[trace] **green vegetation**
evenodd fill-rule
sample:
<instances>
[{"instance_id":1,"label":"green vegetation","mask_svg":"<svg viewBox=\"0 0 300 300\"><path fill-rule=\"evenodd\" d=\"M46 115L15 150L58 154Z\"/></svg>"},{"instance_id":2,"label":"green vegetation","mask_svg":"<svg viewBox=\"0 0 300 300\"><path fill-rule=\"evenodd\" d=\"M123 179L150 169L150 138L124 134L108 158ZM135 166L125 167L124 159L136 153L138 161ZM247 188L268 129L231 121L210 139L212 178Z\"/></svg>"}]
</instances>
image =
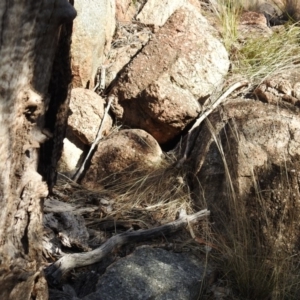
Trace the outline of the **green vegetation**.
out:
<instances>
[{"instance_id":1,"label":"green vegetation","mask_svg":"<svg viewBox=\"0 0 300 300\"><path fill-rule=\"evenodd\" d=\"M232 58L233 72L236 73L241 74L254 81L260 81L266 77L276 73L277 74L292 68L300 61L300 50L299 45L300 31L300 27L294 25L290 25L285 28L273 33L271 37L262 37L250 38L231 52Z\"/></svg>"},{"instance_id":2,"label":"green vegetation","mask_svg":"<svg viewBox=\"0 0 300 300\"><path fill-rule=\"evenodd\" d=\"M296 3L291 0L287 0L283 9L291 20L282 28L271 31L271 28L269 34L265 33L259 34L250 34L239 29L239 20L243 11L243 7L250 7L250 2L246 1L242 7L241 2L234 0L220 0L216 13L221 25L221 32L224 44L230 55L232 64L232 73L241 75L254 83L258 83L266 77L274 74L278 74L291 68L300 62L300 49L299 45L300 33L300 28L299 24L294 22L292 17L296 14ZM251 10L257 10L257 2L251 2Z\"/></svg>"}]
</instances>

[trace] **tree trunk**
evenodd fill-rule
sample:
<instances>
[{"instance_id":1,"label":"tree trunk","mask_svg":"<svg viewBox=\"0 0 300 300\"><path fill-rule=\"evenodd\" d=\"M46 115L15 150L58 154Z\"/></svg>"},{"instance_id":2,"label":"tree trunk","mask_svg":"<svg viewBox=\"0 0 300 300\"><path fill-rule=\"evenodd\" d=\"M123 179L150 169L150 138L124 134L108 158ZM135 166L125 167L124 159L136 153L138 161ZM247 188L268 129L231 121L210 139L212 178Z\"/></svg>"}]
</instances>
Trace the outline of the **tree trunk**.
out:
<instances>
[{"instance_id":1,"label":"tree trunk","mask_svg":"<svg viewBox=\"0 0 300 300\"><path fill-rule=\"evenodd\" d=\"M65 101L67 94L67 83L63 80L68 80L68 76L63 72L57 77L60 83L50 83L53 90L49 90L52 68L57 46L60 45L60 33L66 34L71 25L65 26L63 30L61 24L71 22L76 14L72 5L66 0L22 0L6 1L2 0L0 4L0 18L1 22L0 31L0 299L48 299L47 287L42 268L42 198L48 194L48 188L41 175L37 173L37 169L39 158L39 146L51 135L44 127L46 109L54 107L51 118L46 118L46 123L52 133L54 142L62 134L66 115ZM52 168L46 167L40 167L48 179L53 177L53 159L51 163ZM52 143L48 155L59 152L57 143ZM54 122L61 125L59 133L54 128ZM60 67L56 66L53 70L57 72ZM57 98L57 92L60 88L60 94ZM58 111L59 117L55 118Z\"/></svg>"}]
</instances>

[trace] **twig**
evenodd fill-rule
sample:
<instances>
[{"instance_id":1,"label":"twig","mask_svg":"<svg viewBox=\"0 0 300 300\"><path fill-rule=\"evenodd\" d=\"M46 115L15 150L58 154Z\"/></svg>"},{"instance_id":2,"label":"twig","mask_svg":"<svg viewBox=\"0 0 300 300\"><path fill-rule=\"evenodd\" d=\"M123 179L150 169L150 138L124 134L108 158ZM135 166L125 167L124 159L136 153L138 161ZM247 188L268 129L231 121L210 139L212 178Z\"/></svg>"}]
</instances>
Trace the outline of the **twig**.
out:
<instances>
[{"instance_id":1,"label":"twig","mask_svg":"<svg viewBox=\"0 0 300 300\"><path fill-rule=\"evenodd\" d=\"M99 87L102 92L105 88L106 71L106 66L102 65L101 70L100 81L100 85Z\"/></svg>"},{"instance_id":2,"label":"twig","mask_svg":"<svg viewBox=\"0 0 300 300\"><path fill-rule=\"evenodd\" d=\"M214 110L216 108L235 90L239 88L248 84L248 81L240 81L231 86L228 90L221 95L210 107L210 108L205 111L198 117L196 121L192 127L188 132L186 145L185 150L183 157L179 160L176 166L181 167L186 160L191 147L190 145L191 143L191 135L192 131L202 123L202 121L206 119Z\"/></svg>"},{"instance_id":3,"label":"twig","mask_svg":"<svg viewBox=\"0 0 300 300\"><path fill-rule=\"evenodd\" d=\"M95 92L96 92L100 84L100 74L101 70L100 66L97 70L96 79L96 84L93 90Z\"/></svg>"},{"instance_id":4,"label":"twig","mask_svg":"<svg viewBox=\"0 0 300 300\"><path fill-rule=\"evenodd\" d=\"M102 118L100 126L97 133L96 138L92 144L88 153L85 159L80 168L74 177L73 181L77 182L81 175L85 169L85 166L87 162L90 158L94 150L98 144L102 137L102 128L111 105L114 96L109 96L107 106L104 112L103 118Z\"/></svg>"},{"instance_id":5,"label":"twig","mask_svg":"<svg viewBox=\"0 0 300 300\"><path fill-rule=\"evenodd\" d=\"M83 253L67 254L51 265L45 270L47 278L54 282L59 281L62 275L74 268L86 266L98 262L118 247L130 242L138 242L152 238L173 233L181 229L190 223L194 223L208 216L211 212L205 209L191 215L186 215L183 211L178 220L169 223L155 228L130 232L126 232L113 236L98 248L92 251Z\"/></svg>"}]
</instances>

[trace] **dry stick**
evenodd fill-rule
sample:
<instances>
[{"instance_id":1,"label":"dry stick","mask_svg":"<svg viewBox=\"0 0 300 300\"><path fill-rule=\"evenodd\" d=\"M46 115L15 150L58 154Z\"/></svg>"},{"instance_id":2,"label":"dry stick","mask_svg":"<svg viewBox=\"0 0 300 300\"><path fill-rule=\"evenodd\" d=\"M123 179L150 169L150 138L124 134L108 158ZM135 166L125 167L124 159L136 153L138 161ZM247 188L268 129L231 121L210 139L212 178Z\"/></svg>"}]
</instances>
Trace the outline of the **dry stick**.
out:
<instances>
[{"instance_id":1,"label":"dry stick","mask_svg":"<svg viewBox=\"0 0 300 300\"><path fill-rule=\"evenodd\" d=\"M126 232L113 236L100 247L89 252L71 254L67 254L51 265L45 270L48 279L55 282L59 281L62 275L74 268L90 265L98 262L118 247L130 242L138 242L163 235L174 233L190 223L196 222L210 215L210 211L205 209L191 215L187 215L183 209L178 220L169 223L155 228L144 230L140 230L132 232Z\"/></svg>"},{"instance_id":2,"label":"dry stick","mask_svg":"<svg viewBox=\"0 0 300 300\"><path fill-rule=\"evenodd\" d=\"M242 82L238 82L233 85L212 104L210 108L205 111L197 118L195 123L192 127L188 132L186 145L185 150L183 157L179 160L176 166L181 167L186 160L188 155L189 150L190 152L191 135L192 131L201 124L203 120L207 118L214 110L217 106L218 106L235 90L239 88L248 84L248 81L240 81Z\"/></svg>"},{"instance_id":3,"label":"dry stick","mask_svg":"<svg viewBox=\"0 0 300 300\"><path fill-rule=\"evenodd\" d=\"M101 121L100 127L99 127L96 138L92 144L90 149L85 159L80 168L73 179L76 183L85 169L86 162L90 159L91 155L98 144L102 137L102 133L101 131L105 120L111 105L112 101L114 97L113 96L109 96L107 106L104 112L104 115Z\"/></svg>"},{"instance_id":4,"label":"dry stick","mask_svg":"<svg viewBox=\"0 0 300 300\"><path fill-rule=\"evenodd\" d=\"M96 85L93 90L95 93L98 88L100 84L100 74L101 70L100 66L97 70L96 79Z\"/></svg>"},{"instance_id":5,"label":"dry stick","mask_svg":"<svg viewBox=\"0 0 300 300\"><path fill-rule=\"evenodd\" d=\"M103 65L101 68L100 82L100 86L99 87L102 92L105 88L106 71L106 66Z\"/></svg>"}]
</instances>

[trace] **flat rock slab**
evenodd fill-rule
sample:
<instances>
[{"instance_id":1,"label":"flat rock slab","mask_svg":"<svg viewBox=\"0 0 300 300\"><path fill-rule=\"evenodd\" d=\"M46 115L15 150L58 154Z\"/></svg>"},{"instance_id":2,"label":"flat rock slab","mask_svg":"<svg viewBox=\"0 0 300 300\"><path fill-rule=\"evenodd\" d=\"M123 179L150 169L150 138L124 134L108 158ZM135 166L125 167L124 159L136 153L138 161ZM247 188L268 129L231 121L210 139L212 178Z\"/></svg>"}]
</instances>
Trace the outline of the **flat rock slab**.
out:
<instances>
[{"instance_id":1,"label":"flat rock slab","mask_svg":"<svg viewBox=\"0 0 300 300\"><path fill-rule=\"evenodd\" d=\"M199 294L205 274L205 262L203 262L191 254L183 253L174 253L158 248L152 248L147 246L143 246L136 249L133 254L119 260L108 268L106 272L100 279L97 285L95 292L83 298L85 300L101 299L110 300L122 299L123 300L146 300L154 299L159 300L176 299L187 300L198 299Z\"/></svg>"}]
</instances>

